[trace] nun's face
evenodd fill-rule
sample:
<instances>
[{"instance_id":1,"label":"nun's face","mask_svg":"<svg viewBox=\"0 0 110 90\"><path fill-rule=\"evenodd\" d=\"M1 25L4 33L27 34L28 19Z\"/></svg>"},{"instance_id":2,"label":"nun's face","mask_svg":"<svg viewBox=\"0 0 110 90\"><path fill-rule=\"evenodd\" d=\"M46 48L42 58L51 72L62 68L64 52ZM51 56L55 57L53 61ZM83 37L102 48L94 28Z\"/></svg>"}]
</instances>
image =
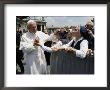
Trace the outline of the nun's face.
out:
<instances>
[{"instance_id":1,"label":"nun's face","mask_svg":"<svg viewBox=\"0 0 110 90\"><path fill-rule=\"evenodd\" d=\"M75 38L76 37L80 35L80 30L77 26L74 30L73 28L72 34Z\"/></svg>"}]
</instances>

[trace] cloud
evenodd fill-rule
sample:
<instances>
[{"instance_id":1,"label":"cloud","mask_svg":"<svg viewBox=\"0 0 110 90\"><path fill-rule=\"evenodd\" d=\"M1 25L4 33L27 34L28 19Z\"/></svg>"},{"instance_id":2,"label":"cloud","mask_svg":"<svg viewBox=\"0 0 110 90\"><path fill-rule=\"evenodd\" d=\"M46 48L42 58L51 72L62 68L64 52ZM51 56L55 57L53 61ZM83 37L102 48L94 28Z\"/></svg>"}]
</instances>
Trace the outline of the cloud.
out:
<instances>
[{"instance_id":1,"label":"cloud","mask_svg":"<svg viewBox=\"0 0 110 90\"><path fill-rule=\"evenodd\" d=\"M65 26L78 25L85 25L89 18L89 16L66 16L60 17L62 16L58 16L54 17L47 17L46 20L47 22L47 26L52 26L50 25L57 26Z\"/></svg>"},{"instance_id":2,"label":"cloud","mask_svg":"<svg viewBox=\"0 0 110 90\"><path fill-rule=\"evenodd\" d=\"M79 25L85 25L86 23L90 17L91 16L44 16L45 19L47 23L47 26L51 27L52 25L56 27L66 26ZM38 17L37 17L35 18L40 18Z\"/></svg>"}]
</instances>

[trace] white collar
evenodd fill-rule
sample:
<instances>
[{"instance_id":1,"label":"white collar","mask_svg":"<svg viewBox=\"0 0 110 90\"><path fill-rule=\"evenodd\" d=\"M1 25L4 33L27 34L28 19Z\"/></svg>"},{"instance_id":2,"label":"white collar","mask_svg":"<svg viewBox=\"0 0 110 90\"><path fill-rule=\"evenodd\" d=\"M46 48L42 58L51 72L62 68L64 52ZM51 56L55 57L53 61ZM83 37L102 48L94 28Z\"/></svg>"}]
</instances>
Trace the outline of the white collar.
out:
<instances>
[{"instance_id":1,"label":"white collar","mask_svg":"<svg viewBox=\"0 0 110 90\"><path fill-rule=\"evenodd\" d=\"M32 33L28 31L29 34L31 35L35 35L37 33Z\"/></svg>"}]
</instances>

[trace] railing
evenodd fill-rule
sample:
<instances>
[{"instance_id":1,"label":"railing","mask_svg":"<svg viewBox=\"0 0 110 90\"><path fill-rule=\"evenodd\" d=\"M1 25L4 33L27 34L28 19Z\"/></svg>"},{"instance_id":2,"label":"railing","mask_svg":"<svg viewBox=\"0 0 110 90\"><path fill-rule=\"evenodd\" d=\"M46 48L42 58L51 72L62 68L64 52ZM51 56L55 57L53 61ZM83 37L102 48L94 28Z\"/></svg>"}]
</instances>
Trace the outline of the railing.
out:
<instances>
[{"instance_id":1,"label":"railing","mask_svg":"<svg viewBox=\"0 0 110 90\"><path fill-rule=\"evenodd\" d=\"M86 57L85 59L81 59L77 57L72 53L64 51L58 51L60 52L55 52L51 54L50 61L50 74L94 74L94 59L93 55L92 57Z\"/></svg>"}]
</instances>

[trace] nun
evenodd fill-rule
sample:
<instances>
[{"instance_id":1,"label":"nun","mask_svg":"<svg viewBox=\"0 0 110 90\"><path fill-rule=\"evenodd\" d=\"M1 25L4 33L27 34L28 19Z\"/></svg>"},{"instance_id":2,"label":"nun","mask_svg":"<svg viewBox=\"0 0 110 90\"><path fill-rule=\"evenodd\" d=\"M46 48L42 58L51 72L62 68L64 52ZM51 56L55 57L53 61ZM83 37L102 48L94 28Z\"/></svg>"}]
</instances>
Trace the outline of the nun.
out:
<instances>
[{"instance_id":1,"label":"nun","mask_svg":"<svg viewBox=\"0 0 110 90\"><path fill-rule=\"evenodd\" d=\"M62 60L62 65L63 63L62 68L63 66L62 70L62 73L65 74L94 74L94 58L91 58L91 56L88 56L88 51L90 51L89 46L89 42L87 36L86 38L86 34L88 37L89 35L87 28L84 27L86 26L77 26L74 30L73 28L72 34L73 38L68 44L61 46L64 48L61 48L67 52L63 52L66 54L63 54L63 58L61 55L60 57L61 59L59 60Z\"/></svg>"},{"instance_id":2,"label":"nun","mask_svg":"<svg viewBox=\"0 0 110 90\"><path fill-rule=\"evenodd\" d=\"M88 42L84 37L84 36L87 31L85 27L83 26L78 26L72 31L73 37L73 38L68 44L64 45L63 45L65 52L66 50L65 54L68 56L65 56L64 60L65 62L64 66L63 64L64 69L62 69L65 73L70 74L87 74L89 73L87 67L88 69L87 64L87 59L86 59L88 48Z\"/></svg>"}]
</instances>

